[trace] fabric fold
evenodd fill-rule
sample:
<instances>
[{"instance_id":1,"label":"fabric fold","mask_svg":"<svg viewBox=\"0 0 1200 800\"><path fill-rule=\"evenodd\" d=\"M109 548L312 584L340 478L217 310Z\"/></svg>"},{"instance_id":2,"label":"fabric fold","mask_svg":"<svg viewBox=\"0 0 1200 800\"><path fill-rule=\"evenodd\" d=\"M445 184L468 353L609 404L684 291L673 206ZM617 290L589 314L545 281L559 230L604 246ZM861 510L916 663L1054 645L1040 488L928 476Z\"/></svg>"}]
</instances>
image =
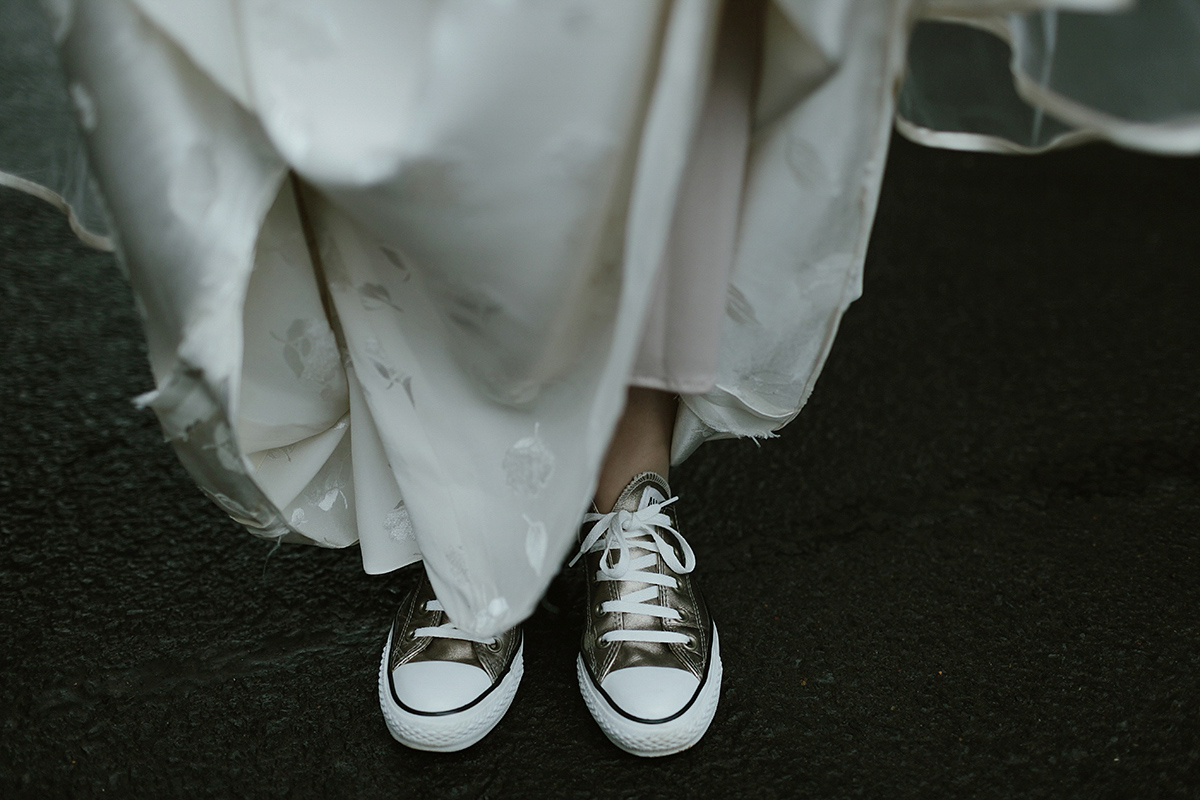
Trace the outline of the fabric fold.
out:
<instances>
[{"instance_id":1,"label":"fabric fold","mask_svg":"<svg viewBox=\"0 0 1200 800\"><path fill-rule=\"evenodd\" d=\"M0 55L0 183L45 195L69 210L92 244L116 247L145 325L156 389L141 397L204 492L257 536L337 547L359 543L366 572L383 573L421 558L454 624L475 635L494 635L528 616L571 547L629 383L682 392L671 457L679 463L707 439L772 436L797 415L812 390L848 305L861 293L862 269L892 126L926 144L1012 152L1034 151L1096 138L1159 152L1200 151L1200 40L1195 3L1170 0L1104 16L1082 14L1083 2L1031 11L1031 3L829 0L612 2L467 4L433 1L380 7L353 2L226 0L204 7L157 0L54 2L48 23L35 21L29 0L3 8L5 45L24 30L32 43ZM41 143L13 133L19 108L37 108L54 132ZM30 101L12 81L19 75L40 75ZM1173 48L1155 50L1152 38L1169 29ZM47 79L57 47L63 71ZM1186 66L1188 80L1160 80ZM90 189L89 165L106 203Z\"/></svg>"}]
</instances>

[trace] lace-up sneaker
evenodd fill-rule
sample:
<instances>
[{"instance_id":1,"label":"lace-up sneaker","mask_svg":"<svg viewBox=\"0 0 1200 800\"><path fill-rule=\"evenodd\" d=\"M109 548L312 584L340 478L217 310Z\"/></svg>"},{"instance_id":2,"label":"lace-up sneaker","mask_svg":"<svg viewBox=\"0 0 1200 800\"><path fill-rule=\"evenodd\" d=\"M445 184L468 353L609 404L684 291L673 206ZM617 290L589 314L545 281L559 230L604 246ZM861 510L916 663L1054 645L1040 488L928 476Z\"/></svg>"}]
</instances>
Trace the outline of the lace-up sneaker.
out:
<instances>
[{"instance_id":1,"label":"lace-up sneaker","mask_svg":"<svg viewBox=\"0 0 1200 800\"><path fill-rule=\"evenodd\" d=\"M638 756L661 756L679 752L696 744L710 726L718 702L722 672L716 629L691 577L696 561L690 546L678 531L670 488L658 474L642 473L625 488L610 514L587 514L584 519L585 536L572 564L583 557L588 575L587 623L577 664L579 685L588 709L609 739L620 748Z\"/></svg>"},{"instance_id":2,"label":"lace-up sneaker","mask_svg":"<svg viewBox=\"0 0 1200 800\"><path fill-rule=\"evenodd\" d=\"M419 750L443 752L459 751L479 741L494 728L511 704L523 673L523 639L519 626L493 638L478 638L456 628L448 619L426 576L422 576L421 584L400 606L383 652L379 675L379 700L391 736L403 744Z\"/></svg>"}]
</instances>

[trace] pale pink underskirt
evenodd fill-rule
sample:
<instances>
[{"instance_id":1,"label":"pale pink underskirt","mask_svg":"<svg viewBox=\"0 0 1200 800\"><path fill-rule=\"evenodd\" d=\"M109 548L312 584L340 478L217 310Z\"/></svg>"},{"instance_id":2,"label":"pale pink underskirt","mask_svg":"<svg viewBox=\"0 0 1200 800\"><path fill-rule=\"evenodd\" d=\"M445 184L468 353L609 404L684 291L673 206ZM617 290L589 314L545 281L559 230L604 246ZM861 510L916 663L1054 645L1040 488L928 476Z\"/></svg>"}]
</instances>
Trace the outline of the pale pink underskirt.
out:
<instances>
[{"instance_id":1,"label":"pale pink underskirt","mask_svg":"<svg viewBox=\"0 0 1200 800\"><path fill-rule=\"evenodd\" d=\"M721 329L732 262L737 238L748 148L753 88L756 76L762 18L756 13L746 13L754 4L729 4L723 17L709 89L688 164L668 246L657 281L630 385L685 394L708 392L715 384Z\"/></svg>"}]
</instances>

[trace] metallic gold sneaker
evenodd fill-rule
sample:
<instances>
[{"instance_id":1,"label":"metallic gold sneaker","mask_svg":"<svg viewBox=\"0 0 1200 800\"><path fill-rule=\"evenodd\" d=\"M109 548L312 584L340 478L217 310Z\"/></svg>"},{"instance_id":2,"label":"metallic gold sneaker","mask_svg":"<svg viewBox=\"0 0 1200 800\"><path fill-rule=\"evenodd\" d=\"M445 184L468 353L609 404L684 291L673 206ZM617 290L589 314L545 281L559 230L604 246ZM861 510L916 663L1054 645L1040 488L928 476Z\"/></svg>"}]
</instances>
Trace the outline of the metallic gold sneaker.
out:
<instances>
[{"instance_id":1,"label":"metallic gold sneaker","mask_svg":"<svg viewBox=\"0 0 1200 800\"><path fill-rule=\"evenodd\" d=\"M647 472L636 476L619 497L611 514L586 514L584 524L592 523L571 565L584 556L588 579L587 623L577 664L579 686L590 712L610 740L624 751L641 756L661 756L679 752L696 744L710 726L719 698L722 670L716 629L690 575L696 563L693 552L678 530L668 484L658 474Z\"/></svg>"},{"instance_id":2,"label":"metallic gold sneaker","mask_svg":"<svg viewBox=\"0 0 1200 800\"><path fill-rule=\"evenodd\" d=\"M379 702L389 730L396 740L417 750L451 752L463 749L479 741L495 727L512 702L523 673L523 639L519 626L493 638L474 637L452 625L426 577L423 573L420 585L400 606L383 652L379 675Z\"/></svg>"}]
</instances>

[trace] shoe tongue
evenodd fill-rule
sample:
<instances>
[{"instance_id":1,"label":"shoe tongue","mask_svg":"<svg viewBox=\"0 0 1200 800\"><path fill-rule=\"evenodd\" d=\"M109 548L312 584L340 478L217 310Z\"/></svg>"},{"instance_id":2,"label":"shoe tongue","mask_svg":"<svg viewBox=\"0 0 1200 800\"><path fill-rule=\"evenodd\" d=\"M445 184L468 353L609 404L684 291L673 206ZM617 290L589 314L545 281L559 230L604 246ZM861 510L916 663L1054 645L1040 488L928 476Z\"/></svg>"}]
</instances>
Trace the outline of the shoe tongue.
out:
<instances>
[{"instance_id":1,"label":"shoe tongue","mask_svg":"<svg viewBox=\"0 0 1200 800\"><path fill-rule=\"evenodd\" d=\"M660 476L653 472L644 472L634 477L618 498L612 510L617 511L623 510L633 512L638 512L644 493L651 492L650 502L662 502L671 496L670 489L666 481Z\"/></svg>"}]
</instances>

